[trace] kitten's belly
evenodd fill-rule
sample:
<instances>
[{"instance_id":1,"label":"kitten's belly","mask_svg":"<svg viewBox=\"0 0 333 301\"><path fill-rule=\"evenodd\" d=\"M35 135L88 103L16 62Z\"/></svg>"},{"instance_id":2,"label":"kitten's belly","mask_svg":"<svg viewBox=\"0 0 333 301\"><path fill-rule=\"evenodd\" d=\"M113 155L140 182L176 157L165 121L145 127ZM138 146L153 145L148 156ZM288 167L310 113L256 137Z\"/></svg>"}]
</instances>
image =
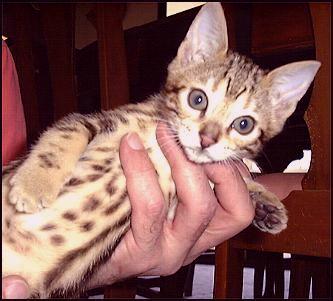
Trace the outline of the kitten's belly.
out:
<instances>
[{"instance_id":1,"label":"kitten's belly","mask_svg":"<svg viewBox=\"0 0 333 301\"><path fill-rule=\"evenodd\" d=\"M2 233L2 242L5 250L2 257L3 271L3 276L14 274L20 275L28 280L30 286L37 291L45 293L45 289L50 290L68 286L72 283L78 283L89 266L98 260L99 256L127 230L129 225L130 203L127 197L122 199L122 195L126 192L126 181L121 168L119 158L119 150L116 146L113 153L113 169L101 178L84 187L79 185L71 187L71 190L59 197L50 207L34 214L14 214L11 218L11 227ZM158 174L158 178L166 203L170 202L169 198L175 194L175 188L171 175L171 171L168 163L157 143L155 131L156 126L144 135L140 135L143 142L148 151L149 156ZM105 147L119 144L120 138L126 134L125 130L118 136L113 135L105 136L101 135L89 145L83 157L91 157L97 147ZM79 161L71 177L81 178L86 176L92 163L88 161ZM106 236L105 240L97 243L92 241L112 226L115 221L125 221L120 226L115 228ZM99 207L94 211L85 211L84 205L93 198L100 200ZM6 216L3 215L3 225L11 206L6 203L7 195L7 189L3 189L3 204L6 208ZM111 155L100 151L98 160L104 160ZM23 237L21 233L34 235L32 241ZM53 276L55 280L48 286L44 283L48 278L50 282ZM8 182L3 179L3 187L8 188ZM66 266L63 261L71 259ZM84 251L85 245L90 250ZM110 211L109 216L104 212ZM110 196L104 196L108 192ZM16 243L10 243L14 239ZM63 270L57 270L61 266Z\"/></svg>"}]
</instances>

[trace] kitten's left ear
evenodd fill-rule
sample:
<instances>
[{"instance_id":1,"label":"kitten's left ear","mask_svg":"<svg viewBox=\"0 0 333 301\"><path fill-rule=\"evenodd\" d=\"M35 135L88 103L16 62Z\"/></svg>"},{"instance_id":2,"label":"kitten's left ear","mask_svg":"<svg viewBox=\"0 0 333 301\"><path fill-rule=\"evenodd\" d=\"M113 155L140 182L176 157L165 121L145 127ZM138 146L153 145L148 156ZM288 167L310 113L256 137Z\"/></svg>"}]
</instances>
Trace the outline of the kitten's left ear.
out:
<instances>
[{"instance_id":1,"label":"kitten's left ear","mask_svg":"<svg viewBox=\"0 0 333 301\"><path fill-rule=\"evenodd\" d=\"M273 96L273 108L277 117L282 119L283 123L295 110L298 102L304 95L312 82L321 64L320 62L312 60L314 61L302 61L288 64L275 69L269 73L264 80Z\"/></svg>"},{"instance_id":2,"label":"kitten's left ear","mask_svg":"<svg viewBox=\"0 0 333 301\"><path fill-rule=\"evenodd\" d=\"M209 57L220 53L225 54L228 49L228 39L226 22L223 10L221 4L218 2L209 2L203 6L195 18L190 27L185 38L179 47L177 55L175 59L178 63L178 67L183 67L205 61Z\"/></svg>"}]
</instances>

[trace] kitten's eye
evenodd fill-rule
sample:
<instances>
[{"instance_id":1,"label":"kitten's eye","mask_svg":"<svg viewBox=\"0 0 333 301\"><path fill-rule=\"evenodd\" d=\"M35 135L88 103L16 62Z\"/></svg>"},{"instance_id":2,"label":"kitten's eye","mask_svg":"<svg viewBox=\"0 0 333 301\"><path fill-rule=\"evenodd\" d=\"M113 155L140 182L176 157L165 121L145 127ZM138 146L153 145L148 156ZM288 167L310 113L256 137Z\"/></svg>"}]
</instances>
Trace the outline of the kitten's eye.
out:
<instances>
[{"instance_id":1,"label":"kitten's eye","mask_svg":"<svg viewBox=\"0 0 333 301\"><path fill-rule=\"evenodd\" d=\"M192 90L188 96L188 103L191 108L202 111L206 109L208 104L208 100L206 94L201 90L200 90L194 89L196 90Z\"/></svg>"},{"instance_id":2,"label":"kitten's eye","mask_svg":"<svg viewBox=\"0 0 333 301\"><path fill-rule=\"evenodd\" d=\"M255 124L255 120L252 117L248 116L243 116L234 120L231 126L233 128L243 135L249 134L253 129Z\"/></svg>"}]
</instances>

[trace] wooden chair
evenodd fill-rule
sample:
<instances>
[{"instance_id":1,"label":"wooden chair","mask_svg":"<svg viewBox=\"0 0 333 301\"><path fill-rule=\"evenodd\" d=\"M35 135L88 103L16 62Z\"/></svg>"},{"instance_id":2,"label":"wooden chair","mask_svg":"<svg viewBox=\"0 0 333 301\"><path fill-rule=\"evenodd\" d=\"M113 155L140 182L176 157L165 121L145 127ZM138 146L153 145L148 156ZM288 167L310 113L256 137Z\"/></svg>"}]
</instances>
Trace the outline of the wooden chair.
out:
<instances>
[{"instance_id":1,"label":"wooden chair","mask_svg":"<svg viewBox=\"0 0 333 301\"><path fill-rule=\"evenodd\" d=\"M289 229L277 237L262 234L252 229L248 229L236 237L218 247L216 257L215 297L241 297L242 264L244 260L245 250L261 250L277 252L286 252L311 256L329 257L329 215L329 171L328 166L330 149L329 140L329 62L328 13L327 4L310 4L317 49L317 57L323 64L316 80L311 104L307 112L307 121L311 136L313 158L311 168L303 183L303 191L292 193L285 201L290 213ZM45 37L51 78L47 81L46 71L43 63L36 67L37 57L33 53L42 54L42 46L36 47L35 40L30 38L30 33L36 34L36 24L30 20L37 20L30 8L22 4L14 9L20 22L11 23L7 28L15 29L16 43L11 49L15 60L20 78L22 97L27 120L30 125L28 133L30 142L37 138L39 131L55 120L78 108L78 103L73 70L73 34L74 6L69 4L59 4L56 9L42 3L38 6L42 13L41 21ZM106 110L128 102L129 93L126 63L127 63L123 32L121 24L126 8L123 4L105 4L99 3L90 19L95 23L98 34L101 108ZM106 298L134 298L136 289L136 280L131 280L98 290ZM181 20L181 26L177 26L170 36L177 36L178 41L168 41L161 48L161 54L166 48L170 57L178 45L197 11L192 13L176 16L173 20ZM247 34L237 28L247 14L239 15L239 19L229 18L231 14L226 11L229 31L238 33L239 37L230 34L231 45L245 38ZM298 258L293 264L292 270L300 269L304 263L303 259ZM49 84L58 95L49 95L46 89L37 89L48 86ZM231 4L225 3L223 8L232 12L236 8ZM242 53L246 53L247 41L238 45ZM154 76L154 80L160 84L162 76ZM320 283L314 281L314 287L318 288ZM301 207L305 216L298 213ZM54 31L56 21L58 32ZM309 284L309 276L305 283ZM57 44L52 43L57 38ZM248 5L242 5L243 9Z\"/></svg>"},{"instance_id":2,"label":"wooden chair","mask_svg":"<svg viewBox=\"0 0 333 301\"><path fill-rule=\"evenodd\" d=\"M243 269L246 253L252 250L264 252L291 253L290 279L289 298L309 298L310 280L312 279L312 297L316 299L322 297L327 298L331 295L329 290L331 277L329 265L331 236L330 235L330 100L330 38L329 34L330 4L326 3L309 3L312 20L313 32L316 50L316 57L322 64L321 68L316 77L309 107L306 112L305 119L309 129L311 140L312 159L310 169L303 179L302 184L303 191L292 191L284 201L289 213L289 224L287 229L277 236L262 233L251 227L216 248L216 260L214 298L242 298ZM262 296L262 266L256 265L254 297L283 298L283 270L279 262L266 267L266 272L273 271L276 277L266 277L266 293ZM275 285L275 291L271 288ZM262 253L264 258L266 253Z\"/></svg>"}]
</instances>

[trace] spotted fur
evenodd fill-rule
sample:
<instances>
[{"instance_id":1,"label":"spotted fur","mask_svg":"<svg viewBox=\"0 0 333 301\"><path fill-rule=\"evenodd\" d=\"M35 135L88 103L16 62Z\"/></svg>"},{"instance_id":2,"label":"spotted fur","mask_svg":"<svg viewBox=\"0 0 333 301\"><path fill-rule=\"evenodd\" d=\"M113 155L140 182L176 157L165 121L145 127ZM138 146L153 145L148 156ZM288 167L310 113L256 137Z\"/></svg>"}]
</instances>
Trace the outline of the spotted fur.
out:
<instances>
[{"instance_id":1,"label":"spotted fur","mask_svg":"<svg viewBox=\"0 0 333 301\"><path fill-rule=\"evenodd\" d=\"M264 143L279 132L312 81L319 66L319 62L311 61L292 63L269 72L263 70L249 59L228 49L227 31L223 11L219 3L207 3L200 11L179 48L176 58L169 64L167 81L160 92L139 104L129 104L114 110L87 115L74 113L57 122L43 133L26 158L12 164L3 170L2 193L3 214L2 219L2 234L3 254L2 258L3 276L14 274L20 275L27 280L31 288L31 297L78 296L85 288L96 269L108 259L130 226L131 208L126 188L126 183L119 159L119 144L122 137L133 130L138 133L154 165L165 200L170 206L168 217L172 219L177 203L176 191L169 166L157 143L155 134L157 123L161 120L168 123L188 159L199 164L219 161L223 162L255 156L261 149ZM252 180L245 179L257 212L254 223L260 230L275 234L286 228L287 211L277 197ZM253 122L253 127L249 133L240 135L234 122L247 115ZM200 91L200 111L188 100L192 91ZM204 107L201 101L208 101Z\"/></svg>"}]
</instances>

